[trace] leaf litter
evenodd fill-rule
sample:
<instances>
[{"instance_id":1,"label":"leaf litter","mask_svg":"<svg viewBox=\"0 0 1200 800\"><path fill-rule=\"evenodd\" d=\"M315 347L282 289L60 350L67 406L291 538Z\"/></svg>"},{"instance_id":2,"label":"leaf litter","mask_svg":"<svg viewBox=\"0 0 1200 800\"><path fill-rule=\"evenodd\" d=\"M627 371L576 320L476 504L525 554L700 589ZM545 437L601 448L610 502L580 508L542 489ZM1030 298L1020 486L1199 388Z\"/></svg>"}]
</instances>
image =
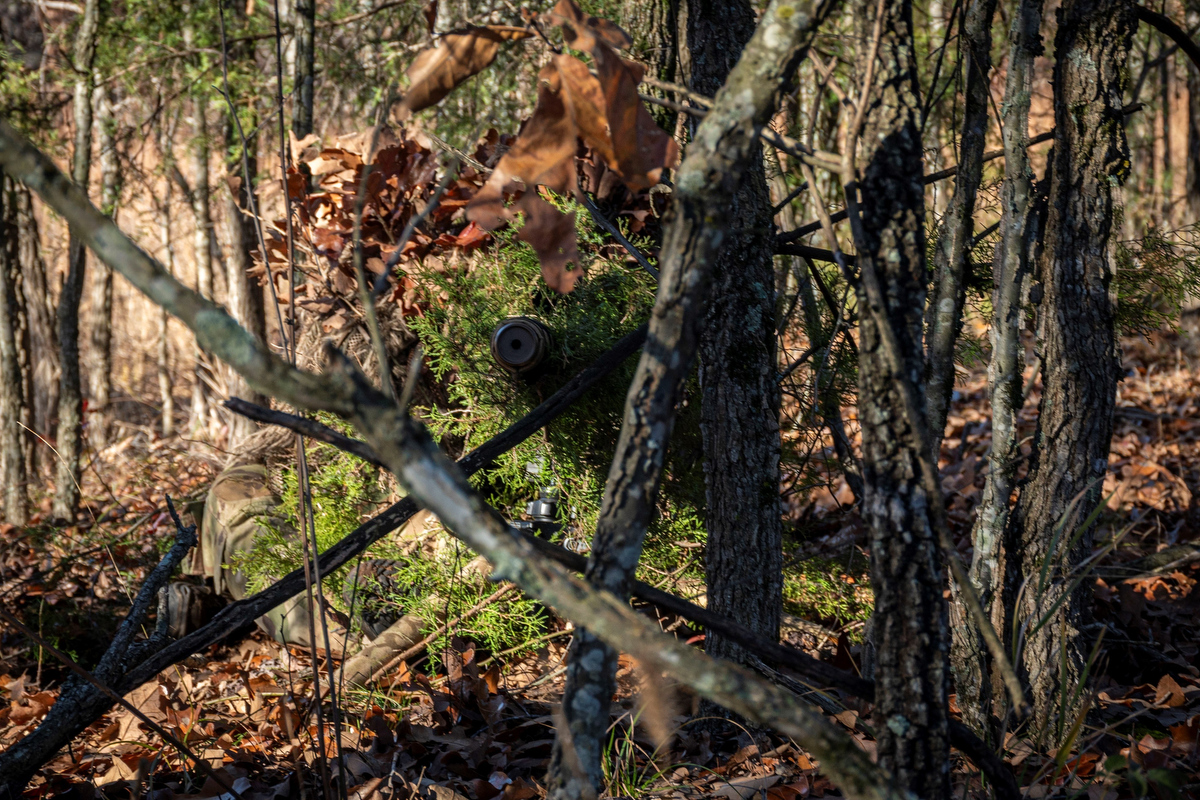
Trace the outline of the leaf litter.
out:
<instances>
[{"instance_id":1,"label":"leaf litter","mask_svg":"<svg viewBox=\"0 0 1200 800\"><path fill-rule=\"evenodd\" d=\"M1039 753L1011 734L1004 751L1031 797L1087 793L1090 800L1116 800L1149 792L1192 795L1200 720L1200 592L1200 513L1195 502L1200 480L1197 353L1183 354L1187 341L1166 330L1154 338L1128 339L1099 541L1128 527L1120 546L1100 564L1095 579L1096 621L1107 629L1095 679L1094 715L1072 754ZM398 233L426 209L445 168L438 147L418 131L385 129L373 161L362 225L366 270L381 276L389 258L399 261L383 299L405 316L419 315L439 298L423 296L405 272L413 264L468 270L472 251L492 243L491 233L523 211L522 237L539 252L550 286L567 291L582 274L572 216L556 207L581 181L608 213L652 236L663 211L663 195L646 191L679 156L672 139L648 127L635 94L641 68L620 58L621 34L561 1L549 18L571 31L568 44L593 55L596 75L571 54L556 55L543 72L535 118L515 137L488 132L398 255ZM373 687L344 693L339 722L348 796L363 799L417 796L447 800L518 800L545 796L543 777L554 738L554 708L562 693L566 635L519 659L491 655L458 638L432 671L423 661L401 664ZM2 530L0 590L8 605L87 665L112 635L97 619L117 620L174 530L160 498L197 499L215 474L215 460L205 460L135 423L85 473L85 525L50 529L48 497L27 528ZM329 758L337 759L338 724L318 732L311 713L312 669L308 653L283 647L255 632L239 643L211 648L129 694L132 703L191 747L247 799L262 800L316 791L316 742L323 737ZM608 773L612 794L786 800L837 793L813 759L792 743L737 728L714 728L695 716L700 703L684 689L646 676L622 656ZM288 184L300 218L298 241L313 272L296 299L335 334L353 314L356 283L351 259L354 202L364 167L365 133L305 149ZM210 798L224 795L126 711L117 708L97 721L31 782L29 797ZM969 556L969 531L984 480L990 436L984 372L976 368L961 382L944 443L941 471L960 547ZM0 746L8 747L30 732L57 701L66 672L7 631L0 640ZM865 532L838 476L830 474L831 490L795 510L810 526L794 557L840 554L862 545ZM430 98L483 62L496 38L476 31L469 46L445 36L412 81ZM834 621L826 620L791 639L812 654L848 669L861 655ZM842 711L828 714L874 757L870 705L831 692ZM277 280L287 267L282 219L273 224L257 275ZM699 646L703 633L680 619L662 618L663 628ZM959 760L955 790L979 795L978 777ZM1036 382L1020 421L1022 438L1033 432L1038 395ZM843 409L853 432L854 408Z\"/></svg>"}]
</instances>

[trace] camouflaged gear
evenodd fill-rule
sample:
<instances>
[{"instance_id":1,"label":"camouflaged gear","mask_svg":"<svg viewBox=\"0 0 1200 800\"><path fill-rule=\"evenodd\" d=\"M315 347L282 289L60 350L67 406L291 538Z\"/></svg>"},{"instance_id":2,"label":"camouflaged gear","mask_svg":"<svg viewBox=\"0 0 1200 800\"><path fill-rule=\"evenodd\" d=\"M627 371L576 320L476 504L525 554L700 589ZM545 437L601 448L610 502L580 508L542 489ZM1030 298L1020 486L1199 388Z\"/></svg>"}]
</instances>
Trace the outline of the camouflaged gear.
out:
<instances>
[{"instance_id":1,"label":"camouflaged gear","mask_svg":"<svg viewBox=\"0 0 1200 800\"><path fill-rule=\"evenodd\" d=\"M211 578L215 593L239 600L247 595L247 578L241 571L232 567L236 554L252 552L257 538L273 529L297 535L288 523L276 515L280 500L269 488L266 468L260 464L242 464L225 469L209 489L199 526L199 543L183 566L183 574ZM311 647L310 620L305 593L300 593L256 620L259 627L279 642L304 647ZM331 608L326 613L330 623L329 644L335 654L345 651L348 635L344 627L336 624ZM185 631L192 623L194 608L183 605L172 609L172 629ZM311 623L316 635L318 648L326 647L320 613ZM183 592L175 592L181 596L177 602L186 603Z\"/></svg>"}]
</instances>

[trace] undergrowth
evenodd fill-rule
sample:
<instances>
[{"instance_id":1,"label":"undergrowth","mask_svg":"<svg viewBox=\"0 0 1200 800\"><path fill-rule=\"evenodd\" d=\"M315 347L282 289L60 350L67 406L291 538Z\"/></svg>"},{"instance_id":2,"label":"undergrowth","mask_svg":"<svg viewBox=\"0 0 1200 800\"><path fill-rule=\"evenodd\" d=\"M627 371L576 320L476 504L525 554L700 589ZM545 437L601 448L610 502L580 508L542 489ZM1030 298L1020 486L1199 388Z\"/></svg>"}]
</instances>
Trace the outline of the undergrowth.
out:
<instances>
[{"instance_id":1,"label":"undergrowth","mask_svg":"<svg viewBox=\"0 0 1200 800\"><path fill-rule=\"evenodd\" d=\"M656 285L640 267L602 256L604 240L595 230L585 210L577 208L576 221L581 253L593 254L585 277L570 295L559 295L546 287L535 252L516 239L516 228L497 233L494 247L463 268L446 270L420 269L413 276L429 295L444 298L411 326L423 343L429 370L449 385L450 409L420 408L436 435L461 438L466 449L473 449L523 416L649 317ZM555 538L577 547L589 544L598 518L604 485L621 425L626 393L638 359L632 356L539 433L501 457L472 479L493 505L512 517L521 517L526 502L535 498L542 486L558 489L560 532ZM658 583L664 574L702 576L702 559L694 559L691 545L702 544L704 487L700 453L698 393L693 381L681 406L668 454L656 517L647 531L641 578ZM542 371L531 379L511 375L493 360L489 347L491 333L502 319L514 316L535 317L551 331L553 343Z\"/></svg>"}]
</instances>

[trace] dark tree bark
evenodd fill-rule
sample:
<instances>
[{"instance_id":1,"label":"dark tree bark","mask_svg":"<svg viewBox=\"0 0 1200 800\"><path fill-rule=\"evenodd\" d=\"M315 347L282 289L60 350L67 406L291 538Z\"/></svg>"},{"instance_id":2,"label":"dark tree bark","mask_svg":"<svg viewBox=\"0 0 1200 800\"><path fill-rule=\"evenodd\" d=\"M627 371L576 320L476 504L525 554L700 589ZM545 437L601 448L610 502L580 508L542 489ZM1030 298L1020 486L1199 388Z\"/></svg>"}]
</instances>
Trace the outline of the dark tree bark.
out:
<instances>
[{"instance_id":1,"label":"dark tree bark","mask_svg":"<svg viewBox=\"0 0 1200 800\"><path fill-rule=\"evenodd\" d=\"M190 152L193 177L189 198L194 218L194 253L197 275L197 291L206 298L214 299L213 252L213 229L210 208L209 146L207 118L207 94L198 91L193 97L196 129ZM195 351L194 373L189 428L195 433L207 430L212 412L208 380L210 372L204 351L198 345Z\"/></svg>"},{"instance_id":2,"label":"dark tree bark","mask_svg":"<svg viewBox=\"0 0 1200 800\"><path fill-rule=\"evenodd\" d=\"M954 194L942 222L934 254L934 291L926 312L929 339L926 358L926 385L927 409L934 460L938 458L955 379L955 348L960 331L970 266L970 245L974 232L974 209L981 178L989 114L989 78L991 66L991 27L997 0L970 0L962 29L964 103L959 162Z\"/></svg>"},{"instance_id":3,"label":"dark tree bark","mask_svg":"<svg viewBox=\"0 0 1200 800\"><path fill-rule=\"evenodd\" d=\"M301 139L313 132L315 46L316 0L296 0L296 27L295 44L296 48L294 84L296 88L296 95L293 113L293 132L297 138Z\"/></svg>"},{"instance_id":4,"label":"dark tree bark","mask_svg":"<svg viewBox=\"0 0 1200 800\"><path fill-rule=\"evenodd\" d=\"M1188 104L1186 189L1188 218L1184 223L1192 224L1200 220L1200 69L1190 59L1186 60ZM1191 0L1187 5L1187 29L1194 30L1200 23L1200 0Z\"/></svg>"},{"instance_id":5,"label":"dark tree bark","mask_svg":"<svg viewBox=\"0 0 1200 800\"><path fill-rule=\"evenodd\" d=\"M1034 707L1033 731L1044 730L1049 744L1058 744L1075 719L1078 704L1059 694L1060 684L1073 693L1081 680L1087 646L1082 633L1088 584L1072 585L1082 559L1091 552L1091 532L1076 529L1100 500L1112 430L1112 417L1120 365L1109 292L1112 269L1109 249L1116 189L1129 173L1129 154L1122 113L1128 51L1136 23L1133 5L1125 0L1068 0L1059 11L1054 72L1055 141L1049 176L1048 217L1036 271L1044 296L1039 316L1043 390L1030 473L1008 527L1005 595L1009 624L1023 633L1024 647L1020 667ZM1055 534L1075 499L1082 498L1060 537ZM1056 612L1051 608L1065 593L1069 595Z\"/></svg>"},{"instance_id":6,"label":"dark tree bark","mask_svg":"<svg viewBox=\"0 0 1200 800\"><path fill-rule=\"evenodd\" d=\"M707 488L706 590L708 607L717 613L739 619L750 631L777 639L782 608L782 511L779 488L780 433L778 388L776 381L775 299L771 209L761 151L757 149L733 196L729 214L734 222L716 263L699 350L699 372L702 396L701 421ZM690 89L706 96L715 96L755 30L755 12L749 1L690 0L687 37L691 58ZM743 648L710 631L705 642L706 652L715 657L744 662Z\"/></svg>"},{"instance_id":7,"label":"dark tree bark","mask_svg":"<svg viewBox=\"0 0 1200 800\"><path fill-rule=\"evenodd\" d=\"M678 82L680 67L680 12L681 0L622 0L620 23L633 39L633 44L629 50L629 57L647 66L647 76L670 82ZM669 132L676 129L677 112L663 107L653 107L649 111L658 124ZM667 96L676 101L684 100L654 87L645 86L638 90L662 97Z\"/></svg>"},{"instance_id":8,"label":"dark tree bark","mask_svg":"<svg viewBox=\"0 0 1200 800\"><path fill-rule=\"evenodd\" d=\"M1020 337L1025 324L1023 300L1030 273L1030 259L1037 228L1032 218L1034 202L1033 172L1028 159L1028 125L1034 62L1042 51L1041 36L1042 0L1020 0L1009 31L1009 53L1003 122L1006 177L1001 190L1001 239L994 258L993 322L990 331L992 351L988 374L992 422L992 444L988 459L988 474L972 534L973 552L969 575L997 630L1003 630L1003 608L994 602L1001 594L1001 545L1010 515L1010 498L1015 487L1019 450L1016 424L1023 404L1024 345ZM1003 697L1002 689L994 693L989 677L990 659L975 620L968 614L960 601L952 605L954 643L952 657L958 703L966 723L986 738L992 697Z\"/></svg>"},{"instance_id":9,"label":"dark tree bark","mask_svg":"<svg viewBox=\"0 0 1200 800\"><path fill-rule=\"evenodd\" d=\"M89 410L92 414L89 426L89 438L99 450L108 440L109 408L112 385L112 326L113 304L113 271L103 262L98 260L93 271L90 316ZM100 207L104 213L115 218L120 192L120 179L111 99L103 87L95 92L99 146L99 159L101 190Z\"/></svg>"},{"instance_id":10,"label":"dark tree bark","mask_svg":"<svg viewBox=\"0 0 1200 800\"><path fill-rule=\"evenodd\" d=\"M1184 226L1200 222L1200 69L1189 59L1185 59L1187 79L1187 118L1185 187ZM1200 300L1192 299L1185 304L1182 315L1184 325L1194 336L1200 334ZM1186 30L1196 30L1200 24L1200 0L1189 0L1185 3L1186 13Z\"/></svg>"},{"instance_id":11,"label":"dark tree bark","mask_svg":"<svg viewBox=\"0 0 1200 800\"><path fill-rule=\"evenodd\" d=\"M79 356L79 305L84 286L87 251L73 230L70 237L68 275L61 292L57 311L58 333L61 355L61 368L56 449L58 458L52 512L56 519L73 520L80 498L79 482L82 445L83 408ZM74 47L74 67L81 72L74 89L74 120L75 128L72 179L87 192L91 164L93 66L100 13L100 0L87 0Z\"/></svg>"},{"instance_id":12,"label":"dark tree bark","mask_svg":"<svg viewBox=\"0 0 1200 800\"><path fill-rule=\"evenodd\" d=\"M234 119L226 112L224 128L226 187L220 190L224 230L229 252L227 266L228 304L233 317L262 343L266 341L264 289L249 273L253 266L251 254L257 247L256 223L250 213L257 205L251 202L257 170L257 136L251 133L246 143L245 166L242 157L242 145ZM264 406L266 398L253 391L235 370L228 370L226 378L230 396L239 397ZM230 414L230 441L235 443L257 430L257 426L242 415ZM230 61L254 61L253 43L240 43L229 48ZM233 15L243 14L239 3L228 3L228 10Z\"/></svg>"},{"instance_id":13,"label":"dark tree bark","mask_svg":"<svg viewBox=\"0 0 1200 800\"><path fill-rule=\"evenodd\" d=\"M704 120L678 173L661 255L662 271L645 349L628 392L624 420L607 482L587 572L588 582L627 599L652 514L678 402L696 352L712 268L730 222L729 203L745 172L761 160L754 127L766 124L776 108L783 83L792 74L819 21L827 11L827 5L786 4L775 0L766 12L757 32ZM547 777L552 798L577 798L599 791L603 782L602 764L618 655L598 637L581 629L572 643L562 708L567 730L558 737Z\"/></svg>"},{"instance_id":14,"label":"dark tree bark","mask_svg":"<svg viewBox=\"0 0 1200 800\"><path fill-rule=\"evenodd\" d=\"M1172 88L1171 81L1175 63L1169 58L1165 58L1159 66L1159 117L1163 142L1163 157L1159 174L1160 208L1160 227L1164 230L1172 230L1172 198L1174 177L1171 126L1171 104ZM1163 44L1164 52L1168 45L1165 40Z\"/></svg>"},{"instance_id":15,"label":"dark tree bark","mask_svg":"<svg viewBox=\"0 0 1200 800\"><path fill-rule=\"evenodd\" d=\"M928 515L931 501L921 478L921 460L929 443L918 426L926 426L923 381L922 313L926 291L923 162L910 0L890 0L882 6L881 36L867 103L859 185L846 186L850 199L856 190L863 197L861 223L855 227L857 258L864 275L857 288L861 314L859 356L859 414L862 433L864 498L863 514L869 525L872 576L875 599L874 618L876 701L879 764L893 774L901 787L926 800L941 800L949 795L948 692L948 632L940 549ZM853 6L858 37L859 75L867 71L877 13L875 0L859 0ZM864 276L869 268L880 284L880 297L872 302ZM893 372L895 361L904 374Z\"/></svg>"},{"instance_id":16,"label":"dark tree bark","mask_svg":"<svg viewBox=\"0 0 1200 800\"><path fill-rule=\"evenodd\" d=\"M23 184L17 184L15 190L19 245L19 255L30 335L30 366L31 378L30 395L31 427L36 434L33 438L33 467L30 474L40 474L58 462L53 453L43 442L52 438L56 420L60 379L60 355L55 318L55 305L50 289L45 261L41 255L41 241L31 193Z\"/></svg>"},{"instance_id":17,"label":"dark tree bark","mask_svg":"<svg viewBox=\"0 0 1200 800\"><path fill-rule=\"evenodd\" d=\"M18 526L25 524L28 515L27 470L27 434L21 423L28 424L27 402L28 370L22 370L21 353L28 353L29 341L21 282L17 217L15 205L15 188L10 180L0 172L0 462L2 466L3 493L0 499L5 521Z\"/></svg>"}]
</instances>

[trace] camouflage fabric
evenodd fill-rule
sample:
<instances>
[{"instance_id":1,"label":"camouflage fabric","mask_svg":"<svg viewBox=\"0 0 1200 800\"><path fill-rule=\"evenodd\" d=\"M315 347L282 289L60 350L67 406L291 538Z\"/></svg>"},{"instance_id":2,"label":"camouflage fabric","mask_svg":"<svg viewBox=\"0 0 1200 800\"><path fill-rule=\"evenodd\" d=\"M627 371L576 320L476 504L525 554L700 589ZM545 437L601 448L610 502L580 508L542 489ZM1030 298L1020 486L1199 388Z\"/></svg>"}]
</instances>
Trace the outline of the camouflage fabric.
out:
<instances>
[{"instance_id":1,"label":"camouflage fabric","mask_svg":"<svg viewBox=\"0 0 1200 800\"><path fill-rule=\"evenodd\" d=\"M212 578L215 592L239 601L247 595L247 578L232 567L236 554L251 552L258 537L268 531L268 525L277 530L291 530L286 521L274 516L280 500L269 488L266 468L260 464L241 464L226 468L215 480L209 491L199 523L199 543L183 567L184 574ZM312 647L310 623L315 630L318 648L326 647L319 613L311 623L305 594L301 593L257 619L258 626L279 642L304 647ZM344 627L337 625L330 609L326 615L330 621L329 643L336 656L346 650L348 635Z\"/></svg>"}]
</instances>

